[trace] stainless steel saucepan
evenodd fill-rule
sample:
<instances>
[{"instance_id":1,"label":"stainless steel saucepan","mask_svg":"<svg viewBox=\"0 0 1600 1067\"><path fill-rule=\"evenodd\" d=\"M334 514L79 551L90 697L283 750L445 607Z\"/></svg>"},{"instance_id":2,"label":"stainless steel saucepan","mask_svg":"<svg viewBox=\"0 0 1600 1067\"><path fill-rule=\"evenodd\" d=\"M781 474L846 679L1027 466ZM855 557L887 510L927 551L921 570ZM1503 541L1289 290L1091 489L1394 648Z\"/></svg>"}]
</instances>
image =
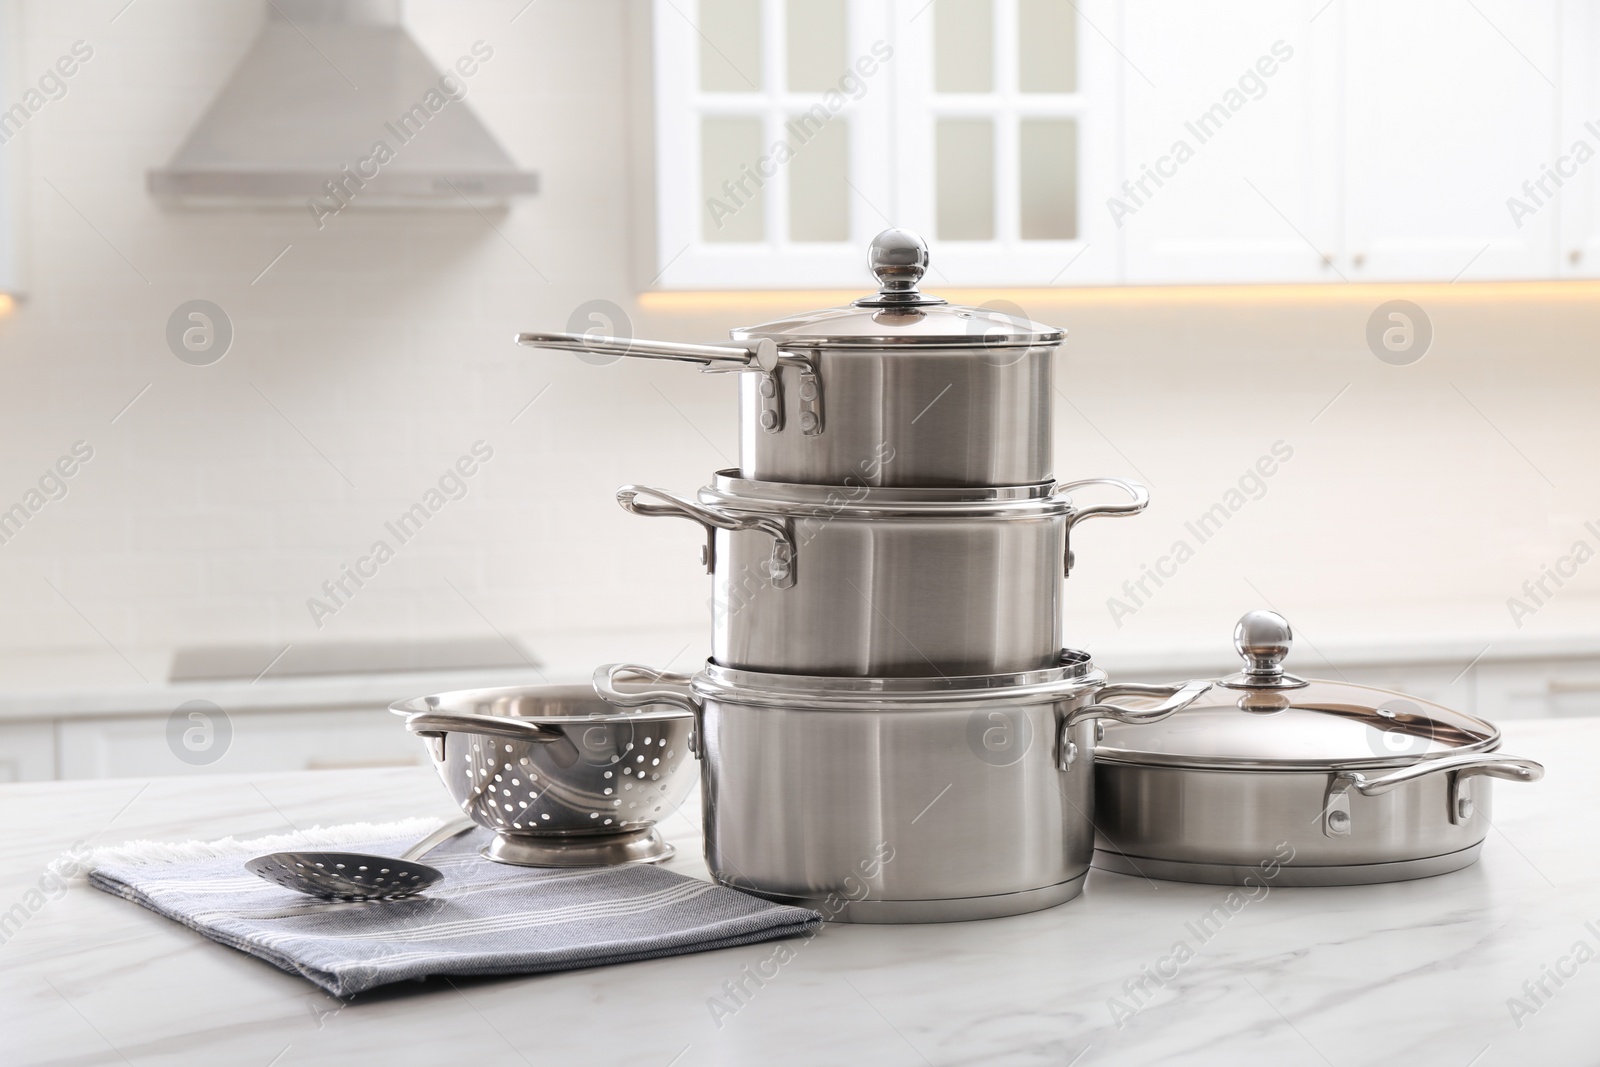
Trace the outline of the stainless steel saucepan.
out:
<instances>
[{"instance_id":1,"label":"stainless steel saucepan","mask_svg":"<svg viewBox=\"0 0 1600 1067\"><path fill-rule=\"evenodd\" d=\"M1430 702L1356 684L1301 680L1282 669L1293 635L1287 622L1274 612L1251 612L1235 631L1235 644L1248 663L1246 670L1218 682L1210 697L1153 726L1136 728L1107 723L1097 754L1097 820L1101 833L1095 866L1145 877L1226 884L1345 885L1412 879L1458 870L1476 861L1492 820L1490 778L1533 783L1544 775L1540 763L1499 753L1500 733L1492 724Z\"/></svg>"},{"instance_id":2,"label":"stainless steel saucepan","mask_svg":"<svg viewBox=\"0 0 1600 1067\"><path fill-rule=\"evenodd\" d=\"M685 517L703 525L707 539L701 558L713 580L713 661L725 667L790 674L883 677L992 674L1049 669L1059 658L1062 587L1073 527L1089 518L1137 515L1149 502L1144 487L1113 477L992 489L879 488L860 484L831 487L755 482L724 470L693 501L658 489L628 485L617 492L620 505L637 515ZM1074 495L1096 485L1110 487L1127 496L1124 502L1079 506Z\"/></svg>"},{"instance_id":3,"label":"stainless steel saucepan","mask_svg":"<svg viewBox=\"0 0 1600 1067\"><path fill-rule=\"evenodd\" d=\"M609 703L671 704L697 715L706 855L711 874L721 883L776 900L817 908L827 920L879 923L956 921L1022 913L1060 904L1080 893L1093 852L1093 762L1095 721L1153 722L1192 702L1210 686L1208 681L1166 686L1110 685L1084 652L1066 651L1050 670L1014 674L920 679L847 678L766 674L708 665L693 678L620 663L596 670L594 687ZM645 678L647 689L624 683Z\"/></svg>"},{"instance_id":4,"label":"stainless steel saucepan","mask_svg":"<svg viewBox=\"0 0 1600 1067\"><path fill-rule=\"evenodd\" d=\"M954 306L917 288L928 265L928 249L919 236L904 230L886 230L873 241L867 262L882 288L848 306L733 330L731 344L687 344L565 333L521 333L515 341L531 347L684 362L708 372L740 372L740 474L747 479L792 483L842 485L850 481L881 486L1008 486L1051 480L1052 357L1065 332L997 309Z\"/></svg>"}]
</instances>

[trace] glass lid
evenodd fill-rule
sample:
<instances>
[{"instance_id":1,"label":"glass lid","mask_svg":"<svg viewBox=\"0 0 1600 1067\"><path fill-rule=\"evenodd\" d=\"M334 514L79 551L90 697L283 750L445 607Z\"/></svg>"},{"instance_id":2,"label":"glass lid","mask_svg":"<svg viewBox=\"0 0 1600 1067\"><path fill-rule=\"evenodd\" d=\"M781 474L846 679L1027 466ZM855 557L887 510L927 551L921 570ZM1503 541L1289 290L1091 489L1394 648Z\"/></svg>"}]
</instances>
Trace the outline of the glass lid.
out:
<instances>
[{"instance_id":1,"label":"glass lid","mask_svg":"<svg viewBox=\"0 0 1600 1067\"><path fill-rule=\"evenodd\" d=\"M1307 681L1285 672L1282 663L1293 642L1289 622L1273 611L1256 611L1243 616L1234 632L1235 646L1246 661L1245 670L1220 680L1204 698L1164 719L1143 726L1107 722L1095 758L1109 762L1255 770L1381 767L1496 747L1499 731L1483 720L1425 700L1377 688L1333 681Z\"/></svg>"},{"instance_id":2,"label":"glass lid","mask_svg":"<svg viewBox=\"0 0 1600 1067\"><path fill-rule=\"evenodd\" d=\"M917 287L929 265L928 247L918 234L903 229L888 229L879 234L869 247L868 266L881 285L879 291L847 306L816 311L730 331L732 339L742 341L770 338L781 348L920 346L952 348L1010 348L1060 344L1066 332L996 308L959 306L920 291Z\"/></svg>"}]
</instances>

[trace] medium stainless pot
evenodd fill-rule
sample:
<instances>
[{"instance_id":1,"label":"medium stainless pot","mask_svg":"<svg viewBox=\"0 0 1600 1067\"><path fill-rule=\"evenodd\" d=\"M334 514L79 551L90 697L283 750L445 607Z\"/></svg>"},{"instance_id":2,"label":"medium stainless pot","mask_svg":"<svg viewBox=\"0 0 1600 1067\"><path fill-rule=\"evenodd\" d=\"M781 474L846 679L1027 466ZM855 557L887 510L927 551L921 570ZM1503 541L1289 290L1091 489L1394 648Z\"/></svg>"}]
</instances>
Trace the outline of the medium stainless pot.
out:
<instances>
[{"instance_id":1,"label":"medium stainless pot","mask_svg":"<svg viewBox=\"0 0 1600 1067\"><path fill-rule=\"evenodd\" d=\"M861 484L826 487L748 481L724 470L693 501L656 489L628 485L617 492L620 505L637 515L686 517L703 525L708 538L701 558L714 578L712 659L721 666L767 672L868 677L990 674L1048 669L1059 659L1062 585L1072 527L1091 517L1136 515L1149 503L1144 487L1114 477L993 489L888 489ZM1071 493L1102 484L1127 494L1127 502L1078 507Z\"/></svg>"},{"instance_id":2,"label":"medium stainless pot","mask_svg":"<svg viewBox=\"0 0 1600 1067\"><path fill-rule=\"evenodd\" d=\"M1108 685L1085 653L1067 651L1050 670L1007 675L921 679L853 679L783 676L708 666L692 678L621 663L596 670L594 687L610 702L670 703L697 714L707 866L718 882L765 897L818 909L827 920L876 923L956 921L1014 914L1055 906L1079 894L1092 856L1094 719L1153 722L1204 693L1209 681L1168 686ZM1114 702L1131 696L1164 702L1138 709ZM658 683L642 690L623 687L630 676Z\"/></svg>"},{"instance_id":3,"label":"medium stainless pot","mask_svg":"<svg viewBox=\"0 0 1600 1067\"><path fill-rule=\"evenodd\" d=\"M731 331L734 342L712 346L566 333L521 333L515 340L532 347L686 362L710 372L745 372L740 389L740 474L749 480L838 485L850 480L884 486L1002 486L1044 482L1051 478L1052 356L1065 331L992 309L953 306L916 288L929 263L926 244L909 230L886 230L872 242L867 264L882 285L879 292L848 305Z\"/></svg>"},{"instance_id":4,"label":"medium stainless pot","mask_svg":"<svg viewBox=\"0 0 1600 1067\"><path fill-rule=\"evenodd\" d=\"M1274 612L1251 612L1240 621L1234 640L1250 666L1218 683L1211 697L1148 729L1106 724L1097 754L1097 821L1101 834L1094 865L1117 873L1216 884L1345 885L1412 879L1455 871L1476 861L1491 822L1490 778L1532 782L1543 776L1540 763L1499 753L1499 732L1491 723L1424 701L1365 686L1298 679L1281 668L1293 637L1288 623Z\"/></svg>"}]
</instances>

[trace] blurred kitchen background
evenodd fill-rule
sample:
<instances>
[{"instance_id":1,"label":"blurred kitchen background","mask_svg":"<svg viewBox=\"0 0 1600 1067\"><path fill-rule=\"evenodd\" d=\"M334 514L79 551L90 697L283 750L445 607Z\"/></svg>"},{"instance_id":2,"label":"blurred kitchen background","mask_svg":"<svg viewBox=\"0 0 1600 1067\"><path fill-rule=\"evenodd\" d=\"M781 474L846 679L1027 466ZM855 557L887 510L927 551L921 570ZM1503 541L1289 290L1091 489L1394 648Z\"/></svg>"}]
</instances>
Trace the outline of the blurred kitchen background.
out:
<instances>
[{"instance_id":1,"label":"blurred kitchen background","mask_svg":"<svg viewBox=\"0 0 1600 1067\"><path fill-rule=\"evenodd\" d=\"M1139 520L1085 528L1068 590L1068 638L1116 672L1148 677L1233 669L1230 626L1244 610L1271 605L1296 624L1298 673L1390 685L1497 719L1600 713L1600 171L1600 4L1582 0L616 0L5 0L0 3L0 309L0 781L413 763L423 755L383 707L402 695L525 679L581 680L599 662L628 659L692 669L709 647L709 588L692 525L631 518L612 497L628 481L689 491L737 460L735 379L673 365L538 352L512 345L517 330L569 329L697 341L867 292L866 243L890 224L919 230L932 246L927 289L961 302L997 304L1071 331L1057 362L1057 476L1123 475L1148 482L1154 503ZM399 539L386 527L421 502L428 516Z\"/></svg>"}]
</instances>

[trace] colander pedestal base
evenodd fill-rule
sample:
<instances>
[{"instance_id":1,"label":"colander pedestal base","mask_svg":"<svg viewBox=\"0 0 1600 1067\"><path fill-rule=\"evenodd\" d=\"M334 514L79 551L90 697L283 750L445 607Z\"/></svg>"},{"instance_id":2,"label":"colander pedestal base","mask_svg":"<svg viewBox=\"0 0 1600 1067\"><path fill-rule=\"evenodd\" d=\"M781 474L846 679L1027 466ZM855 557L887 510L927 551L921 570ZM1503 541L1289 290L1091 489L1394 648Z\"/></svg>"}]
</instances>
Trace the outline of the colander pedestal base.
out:
<instances>
[{"instance_id":1,"label":"colander pedestal base","mask_svg":"<svg viewBox=\"0 0 1600 1067\"><path fill-rule=\"evenodd\" d=\"M872 924L913 924L955 922L1012 916L1051 908L1077 897L1081 892L1087 875L1086 871L1073 879L1049 886L1019 892L973 897L909 900L864 899L840 901L836 898L806 897L767 892L734 882L723 882L733 888L777 902L818 910L826 921Z\"/></svg>"},{"instance_id":2,"label":"colander pedestal base","mask_svg":"<svg viewBox=\"0 0 1600 1067\"><path fill-rule=\"evenodd\" d=\"M479 852L486 858L504 864L537 867L588 867L617 865L627 863L660 863L675 854L675 847L664 841L654 827L641 830L601 835L516 834L497 831L492 841Z\"/></svg>"}]
</instances>

